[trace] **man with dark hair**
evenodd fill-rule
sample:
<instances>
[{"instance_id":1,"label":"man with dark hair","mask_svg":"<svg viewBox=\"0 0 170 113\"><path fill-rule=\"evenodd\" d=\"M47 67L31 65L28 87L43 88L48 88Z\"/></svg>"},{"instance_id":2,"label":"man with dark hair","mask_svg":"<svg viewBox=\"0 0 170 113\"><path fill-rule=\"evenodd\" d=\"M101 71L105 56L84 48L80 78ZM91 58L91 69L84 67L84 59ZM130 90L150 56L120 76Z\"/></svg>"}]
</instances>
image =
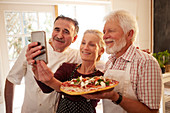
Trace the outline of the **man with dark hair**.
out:
<instances>
[{"instance_id":1,"label":"man with dark hair","mask_svg":"<svg viewBox=\"0 0 170 113\"><path fill-rule=\"evenodd\" d=\"M22 77L23 78L25 78L25 92L24 101L22 107L22 113L52 113L56 111L56 105L57 95L55 91L54 91L49 94L44 94L39 87L36 82L34 78L34 75L32 71L32 66L28 64L32 64L36 61L33 60L34 57L42 51L36 51L39 47L37 42L33 42L28 45L28 46L24 48L9 73L6 80L5 91L6 113L12 113L13 105L14 86L17 85L21 84ZM81 62L79 54L79 51L69 48L70 44L75 42L77 38L77 34L79 29L78 22L68 17L62 16L58 16L54 22L54 26L53 30L52 37L50 40L50 44L47 44L48 62L48 66L54 73L63 62L77 63ZM30 55L32 52L36 52L34 54L35 56ZM26 61L29 60L29 62Z\"/></svg>"}]
</instances>

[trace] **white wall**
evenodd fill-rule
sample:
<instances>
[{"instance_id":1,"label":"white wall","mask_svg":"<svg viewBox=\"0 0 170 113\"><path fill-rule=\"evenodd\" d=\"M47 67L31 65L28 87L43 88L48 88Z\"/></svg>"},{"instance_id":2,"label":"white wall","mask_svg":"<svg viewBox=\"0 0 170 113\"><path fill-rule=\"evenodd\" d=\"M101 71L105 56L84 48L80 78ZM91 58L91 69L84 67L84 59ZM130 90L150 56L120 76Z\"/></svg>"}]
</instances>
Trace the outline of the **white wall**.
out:
<instances>
[{"instance_id":1,"label":"white wall","mask_svg":"<svg viewBox=\"0 0 170 113\"><path fill-rule=\"evenodd\" d=\"M3 95L4 87L3 87L5 82L5 78L8 72L9 68L8 55L7 42L5 36L5 31L4 26L5 22L3 14L3 10L1 9L1 5L0 7L0 19L1 17L0 22L0 42L2 42L0 45L0 81L1 79L0 83L0 87L1 85L0 90L1 94L0 95L0 104L2 104L4 100L3 99Z\"/></svg>"},{"instance_id":2,"label":"white wall","mask_svg":"<svg viewBox=\"0 0 170 113\"><path fill-rule=\"evenodd\" d=\"M9 65L7 64L9 64L8 60L5 58L9 57L7 55L7 43L3 43L1 44L0 45L0 112L1 112L3 113L4 109L4 94L3 96L4 92L4 87L6 74L7 74L9 69ZM6 41L4 36L4 32L5 32L3 27L4 25L4 20L3 16L0 16L1 20L0 18L0 42L4 42ZM3 13L0 9L0 15ZM8 65L4 65L5 64L6 64Z\"/></svg>"},{"instance_id":3,"label":"white wall","mask_svg":"<svg viewBox=\"0 0 170 113\"><path fill-rule=\"evenodd\" d=\"M84 4L82 5L87 4L91 4L95 5L94 4L98 5L100 4L104 5L102 4L106 4L110 3L110 0L0 0L0 3L4 3L19 4L37 4L50 5L54 5L66 3L69 4Z\"/></svg>"}]
</instances>

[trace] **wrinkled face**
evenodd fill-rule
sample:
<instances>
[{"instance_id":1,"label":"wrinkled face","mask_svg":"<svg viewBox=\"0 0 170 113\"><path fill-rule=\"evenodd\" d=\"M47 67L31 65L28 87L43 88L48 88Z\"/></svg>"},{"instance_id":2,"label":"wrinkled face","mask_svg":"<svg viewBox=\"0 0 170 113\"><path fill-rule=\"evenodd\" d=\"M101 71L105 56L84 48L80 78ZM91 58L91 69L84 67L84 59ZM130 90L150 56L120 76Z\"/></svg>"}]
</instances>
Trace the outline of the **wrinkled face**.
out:
<instances>
[{"instance_id":1,"label":"wrinkled face","mask_svg":"<svg viewBox=\"0 0 170 113\"><path fill-rule=\"evenodd\" d=\"M101 54L101 50L99 46L99 38L95 35L91 33L86 33L83 38L80 46L80 53L82 61L96 61L99 54Z\"/></svg>"},{"instance_id":2,"label":"wrinkled face","mask_svg":"<svg viewBox=\"0 0 170 113\"><path fill-rule=\"evenodd\" d=\"M60 52L64 51L68 46L69 48L69 45L75 41L74 38L74 32L75 28L74 24L70 21L65 20L61 19L59 19L55 22L53 31L52 36L52 43L51 41L54 50Z\"/></svg>"},{"instance_id":3,"label":"wrinkled face","mask_svg":"<svg viewBox=\"0 0 170 113\"><path fill-rule=\"evenodd\" d=\"M105 42L106 46L106 52L109 54L113 54L118 52L121 51L122 48L126 46L126 38L122 28L120 26L118 22L116 21L107 21L105 24L103 32L104 32L104 34L103 38Z\"/></svg>"}]
</instances>

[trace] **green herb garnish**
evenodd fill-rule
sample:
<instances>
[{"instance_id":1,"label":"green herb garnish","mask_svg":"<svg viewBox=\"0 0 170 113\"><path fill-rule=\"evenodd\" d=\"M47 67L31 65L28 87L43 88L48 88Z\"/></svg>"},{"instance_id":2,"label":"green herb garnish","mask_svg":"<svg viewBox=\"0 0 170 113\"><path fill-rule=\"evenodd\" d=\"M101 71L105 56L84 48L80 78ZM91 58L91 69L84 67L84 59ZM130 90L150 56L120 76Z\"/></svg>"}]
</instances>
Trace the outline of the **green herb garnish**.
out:
<instances>
[{"instance_id":1,"label":"green herb garnish","mask_svg":"<svg viewBox=\"0 0 170 113\"><path fill-rule=\"evenodd\" d=\"M104 80L102 79L98 79L99 84L102 83L100 82Z\"/></svg>"},{"instance_id":2,"label":"green herb garnish","mask_svg":"<svg viewBox=\"0 0 170 113\"><path fill-rule=\"evenodd\" d=\"M105 82L106 86L109 86L110 81L107 81Z\"/></svg>"}]
</instances>

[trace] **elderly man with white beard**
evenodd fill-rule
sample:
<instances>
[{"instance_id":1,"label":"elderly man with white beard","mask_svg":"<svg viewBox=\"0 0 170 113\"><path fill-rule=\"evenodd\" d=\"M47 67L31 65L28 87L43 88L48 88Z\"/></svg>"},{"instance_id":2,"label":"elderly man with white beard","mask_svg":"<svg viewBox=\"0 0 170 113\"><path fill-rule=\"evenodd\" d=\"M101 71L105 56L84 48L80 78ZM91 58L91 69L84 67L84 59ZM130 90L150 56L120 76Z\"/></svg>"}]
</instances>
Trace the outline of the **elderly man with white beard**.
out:
<instances>
[{"instance_id":1,"label":"elderly man with white beard","mask_svg":"<svg viewBox=\"0 0 170 113\"><path fill-rule=\"evenodd\" d=\"M84 95L83 96L89 99L103 99L103 107L104 113L157 113L159 109L161 96L161 87L162 82L161 77L161 71L158 63L151 55L141 51L134 46L133 43L138 33L138 26L135 18L127 12L122 10L112 12L105 17L105 24L103 30L104 34L103 38L106 44L106 52L111 55L106 65L104 77L105 76L116 80L120 83L112 90L108 90L92 94Z\"/></svg>"}]
</instances>

